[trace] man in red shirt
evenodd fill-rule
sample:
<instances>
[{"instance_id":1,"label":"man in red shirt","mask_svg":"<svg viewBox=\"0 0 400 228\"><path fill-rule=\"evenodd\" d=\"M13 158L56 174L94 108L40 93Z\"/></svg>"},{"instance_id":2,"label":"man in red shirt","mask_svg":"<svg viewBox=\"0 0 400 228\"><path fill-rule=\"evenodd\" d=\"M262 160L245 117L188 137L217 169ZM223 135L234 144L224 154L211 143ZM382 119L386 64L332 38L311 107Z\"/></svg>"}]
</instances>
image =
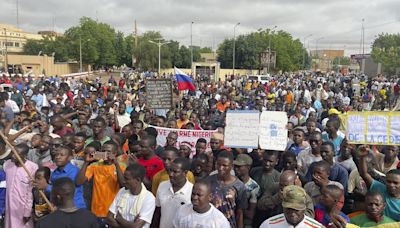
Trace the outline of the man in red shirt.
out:
<instances>
[{"instance_id":1,"label":"man in red shirt","mask_svg":"<svg viewBox=\"0 0 400 228\"><path fill-rule=\"evenodd\" d=\"M155 137L151 135L147 135L142 138L139 143L140 149L138 157L138 163L146 168L146 179L148 179L148 181L151 181L156 173L164 169L164 167L162 159L155 155L154 151L155 151L157 145Z\"/></svg>"}]
</instances>

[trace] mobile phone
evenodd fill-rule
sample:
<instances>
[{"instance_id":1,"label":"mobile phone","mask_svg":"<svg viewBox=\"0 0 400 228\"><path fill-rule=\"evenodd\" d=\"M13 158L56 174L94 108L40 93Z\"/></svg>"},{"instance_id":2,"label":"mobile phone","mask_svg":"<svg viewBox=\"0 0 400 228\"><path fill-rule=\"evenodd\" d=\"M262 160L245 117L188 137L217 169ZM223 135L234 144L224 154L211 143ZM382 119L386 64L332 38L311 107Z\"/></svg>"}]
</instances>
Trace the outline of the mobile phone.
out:
<instances>
[{"instance_id":1,"label":"mobile phone","mask_svg":"<svg viewBox=\"0 0 400 228\"><path fill-rule=\"evenodd\" d=\"M93 154L93 158L96 160L106 160L108 159L108 155L107 152L96 152Z\"/></svg>"}]
</instances>

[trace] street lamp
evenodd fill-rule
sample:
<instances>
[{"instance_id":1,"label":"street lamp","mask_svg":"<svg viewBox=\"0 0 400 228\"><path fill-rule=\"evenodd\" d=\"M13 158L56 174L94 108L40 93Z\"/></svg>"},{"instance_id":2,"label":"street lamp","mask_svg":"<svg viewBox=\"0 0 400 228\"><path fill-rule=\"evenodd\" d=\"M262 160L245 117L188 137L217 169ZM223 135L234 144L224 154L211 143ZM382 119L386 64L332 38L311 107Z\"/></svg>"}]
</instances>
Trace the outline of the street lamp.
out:
<instances>
[{"instance_id":1,"label":"street lamp","mask_svg":"<svg viewBox=\"0 0 400 228\"><path fill-rule=\"evenodd\" d=\"M195 22L191 22L190 30L191 34L190 38L191 48L191 73L193 76L193 51L192 36L192 27L194 23Z\"/></svg>"},{"instance_id":2,"label":"street lamp","mask_svg":"<svg viewBox=\"0 0 400 228\"><path fill-rule=\"evenodd\" d=\"M271 34L269 34L269 40L268 55L269 59L268 60L267 70L268 74L270 73L270 69L271 53ZM272 31L278 27L276 26L275 26L269 31Z\"/></svg>"},{"instance_id":3,"label":"street lamp","mask_svg":"<svg viewBox=\"0 0 400 228\"><path fill-rule=\"evenodd\" d=\"M318 69L319 67L319 57L318 48L318 44L319 40L325 39L323 38L325 37L321 37L317 39L316 40L316 48L315 53L317 56L317 61L318 59L316 66Z\"/></svg>"},{"instance_id":4,"label":"street lamp","mask_svg":"<svg viewBox=\"0 0 400 228\"><path fill-rule=\"evenodd\" d=\"M309 35L303 38L304 51L303 52L303 62L302 60L303 71L305 68L305 58L306 48L305 43L307 38L311 37L313 34L309 34Z\"/></svg>"},{"instance_id":5,"label":"street lamp","mask_svg":"<svg viewBox=\"0 0 400 228\"><path fill-rule=\"evenodd\" d=\"M159 48L158 55L158 74L160 77L160 72L161 56L161 46L167 44L171 42L161 42L162 39L158 39L157 38L158 42L155 42L151 40L149 40L149 42L154 44L158 45L158 50Z\"/></svg>"},{"instance_id":6,"label":"street lamp","mask_svg":"<svg viewBox=\"0 0 400 228\"><path fill-rule=\"evenodd\" d=\"M233 59L233 63L232 61L233 65L232 64L233 77L235 74L235 39L236 31L236 27L240 25L240 22L238 22L234 27L234 31L233 46L233 57L232 55Z\"/></svg>"}]
</instances>

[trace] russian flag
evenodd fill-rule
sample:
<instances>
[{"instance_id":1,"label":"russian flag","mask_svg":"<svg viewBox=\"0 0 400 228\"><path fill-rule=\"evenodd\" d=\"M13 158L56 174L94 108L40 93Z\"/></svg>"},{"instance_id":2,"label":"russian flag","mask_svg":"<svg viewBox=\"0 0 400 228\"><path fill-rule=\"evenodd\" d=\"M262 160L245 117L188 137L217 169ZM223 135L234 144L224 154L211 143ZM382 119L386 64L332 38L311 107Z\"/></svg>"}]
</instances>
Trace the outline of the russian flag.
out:
<instances>
[{"instance_id":1,"label":"russian flag","mask_svg":"<svg viewBox=\"0 0 400 228\"><path fill-rule=\"evenodd\" d=\"M174 66L176 79L177 80L178 88L179 91L184 90L188 90L195 91L196 89L196 88L191 77L190 77L182 71L175 67Z\"/></svg>"}]
</instances>

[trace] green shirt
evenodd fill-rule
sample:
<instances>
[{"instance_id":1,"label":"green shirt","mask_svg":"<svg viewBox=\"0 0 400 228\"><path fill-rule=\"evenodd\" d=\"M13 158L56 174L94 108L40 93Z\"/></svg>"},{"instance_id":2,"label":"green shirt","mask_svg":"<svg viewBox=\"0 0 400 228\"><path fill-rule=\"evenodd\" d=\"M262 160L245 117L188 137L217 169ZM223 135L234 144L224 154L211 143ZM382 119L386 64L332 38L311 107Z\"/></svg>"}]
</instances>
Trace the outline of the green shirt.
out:
<instances>
[{"instance_id":1,"label":"green shirt","mask_svg":"<svg viewBox=\"0 0 400 228\"><path fill-rule=\"evenodd\" d=\"M106 142L110 140L111 140L111 138L107 136L106 136L101 140L100 141L101 145L102 145ZM85 147L92 142L95 141L93 137L88 138L85 142Z\"/></svg>"},{"instance_id":2,"label":"green shirt","mask_svg":"<svg viewBox=\"0 0 400 228\"><path fill-rule=\"evenodd\" d=\"M361 214L352 218L351 219L351 223L357 225L361 227L373 227L381 224L392 223L396 222L396 221L386 216L384 216L384 218L381 222L377 223L376 222L371 220L367 217L366 213L362 213L364 214Z\"/></svg>"}]
</instances>

